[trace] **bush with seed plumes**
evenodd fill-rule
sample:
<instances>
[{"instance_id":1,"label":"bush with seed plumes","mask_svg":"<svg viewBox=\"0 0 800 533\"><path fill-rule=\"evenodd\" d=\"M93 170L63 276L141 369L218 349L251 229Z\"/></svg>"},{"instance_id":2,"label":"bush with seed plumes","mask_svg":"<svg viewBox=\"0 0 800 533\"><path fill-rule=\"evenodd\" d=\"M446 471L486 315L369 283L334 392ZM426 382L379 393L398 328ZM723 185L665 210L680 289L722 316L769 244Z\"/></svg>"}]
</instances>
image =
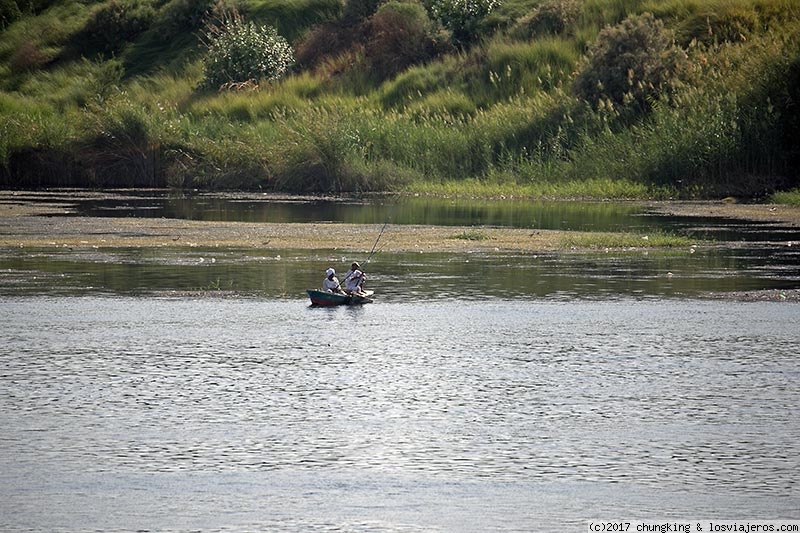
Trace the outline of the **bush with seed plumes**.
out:
<instances>
[{"instance_id":1,"label":"bush with seed plumes","mask_svg":"<svg viewBox=\"0 0 800 533\"><path fill-rule=\"evenodd\" d=\"M258 26L251 22L246 22L236 11L223 15L219 21L207 23L204 35L207 50L204 59L205 76L202 85L206 88L217 89L227 85L248 82L257 83L264 80L277 80L283 76L294 62L293 50L285 38L279 35L273 26Z\"/></svg>"},{"instance_id":2,"label":"bush with seed plumes","mask_svg":"<svg viewBox=\"0 0 800 533\"><path fill-rule=\"evenodd\" d=\"M574 82L574 91L577 96L593 104L605 101L638 113L649 110L651 101L655 100L668 87L680 70L686 55L674 42L672 33L665 28L662 22L648 13L638 16L630 17L615 27L608 27L601 31L591 52L589 60Z\"/></svg>"},{"instance_id":3,"label":"bush with seed plumes","mask_svg":"<svg viewBox=\"0 0 800 533\"><path fill-rule=\"evenodd\" d=\"M580 5L577 0L550 0L545 2L517 22L511 30L511 35L519 39L528 39L539 36L568 34L580 15Z\"/></svg>"}]
</instances>

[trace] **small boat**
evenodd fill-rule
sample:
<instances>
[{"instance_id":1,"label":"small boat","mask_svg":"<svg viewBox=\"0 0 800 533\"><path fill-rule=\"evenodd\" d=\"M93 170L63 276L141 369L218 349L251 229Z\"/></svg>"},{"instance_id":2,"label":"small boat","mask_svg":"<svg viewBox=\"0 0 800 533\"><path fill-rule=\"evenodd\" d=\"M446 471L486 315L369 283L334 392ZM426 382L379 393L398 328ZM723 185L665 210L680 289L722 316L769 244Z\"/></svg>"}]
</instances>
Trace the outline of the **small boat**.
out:
<instances>
[{"instance_id":1,"label":"small boat","mask_svg":"<svg viewBox=\"0 0 800 533\"><path fill-rule=\"evenodd\" d=\"M337 294L319 290L306 290L311 300L312 306L327 306L350 305L359 305L372 302L371 296L375 293L370 290L357 295Z\"/></svg>"}]
</instances>

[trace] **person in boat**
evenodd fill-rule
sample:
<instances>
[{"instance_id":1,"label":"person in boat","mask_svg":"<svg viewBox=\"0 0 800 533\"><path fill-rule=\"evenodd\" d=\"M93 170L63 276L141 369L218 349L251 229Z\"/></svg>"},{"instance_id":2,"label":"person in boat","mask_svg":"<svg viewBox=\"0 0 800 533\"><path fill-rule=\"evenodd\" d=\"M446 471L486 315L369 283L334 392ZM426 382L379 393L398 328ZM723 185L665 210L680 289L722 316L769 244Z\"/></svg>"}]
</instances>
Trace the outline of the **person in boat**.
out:
<instances>
[{"instance_id":1,"label":"person in boat","mask_svg":"<svg viewBox=\"0 0 800 533\"><path fill-rule=\"evenodd\" d=\"M340 294L344 294L339 281L336 276L335 270L332 268L328 268L326 272L326 277L323 283L323 291L333 293Z\"/></svg>"},{"instance_id":2,"label":"person in boat","mask_svg":"<svg viewBox=\"0 0 800 533\"><path fill-rule=\"evenodd\" d=\"M352 294L359 294L363 293L363 284L366 279L365 274L360 269L360 265L356 262L351 264L351 269L346 273L345 280L345 292Z\"/></svg>"}]
</instances>

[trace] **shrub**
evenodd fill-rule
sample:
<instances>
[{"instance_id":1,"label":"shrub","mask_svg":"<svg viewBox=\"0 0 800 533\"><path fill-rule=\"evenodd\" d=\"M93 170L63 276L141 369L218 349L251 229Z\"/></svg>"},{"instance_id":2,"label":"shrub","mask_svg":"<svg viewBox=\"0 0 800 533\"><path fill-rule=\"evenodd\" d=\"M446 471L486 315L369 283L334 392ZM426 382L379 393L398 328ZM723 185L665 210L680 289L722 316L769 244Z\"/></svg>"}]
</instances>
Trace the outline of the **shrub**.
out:
<instances>
[{"instance_id":1,"label":"shrub","mask_svg":"<svg viewBox=\"0 0 800 533\"><path fill-rule=\"evenodd\" d=\"M715 12L700 13L689 16L679 25L677 32L681 44L687 45L694 40L706 44L729 42L742 42L746 40L748 35L758 26L756 15L752 10L736 9L726 6Z\"/></svg>"},{"instance_id":2,"label":"shrub","mask_svg":"<svg viewBox=\"0 0 800 533\"><path fill-rule=\"evenodd\" d=\"M15 0L0 0L0 29L3 29L15 21L21 16L21 12Z\"/></svg>"},{"instance_id":3,"label":"shrub","mask_svg":"<svg viewBox=\"0 0 800 533\"><path fill-rule=\"evenodd\" d=\"M423 7L417 4L392 2L382 5L377 13L371 17L368 23L368 36L365 51L367 61L371 70L381 79L389 78L414 64L426 61L435 54L435 45L432 36L432 24Z\"/></svg>"},{"instance_id":4,"label":"shrub","mask_svg":"<svg viewBox=\"0 0 800 533\"><path fill-rule=\"evenodd\" d=\"M575 81L574 90L577 96L593 104L605 100L619 106L637 111L647 111L651 101L657 98L673 80L686 56L682 50L675 45L671 32L665 29L663 23L648 13L638 16L630 17L615 27L609 27L601 31L591 52L589 60Z\"/></svg>"},{"instance_id":5,"label":"shrub","mask_svg":"<svg viewBox=\"0 0 800 533\"><path fill-rule=\"evenodd\" d=\"M500 0L433 0L429 9L434 19L438 20L443 26L452 32L453 43L461 47L465 47L476 42L481 35L483 23L487 16L496 8L500 6Z\"/></svg>"},{"instance_id":6,"label":"shrub","mask_svg":"<svg viewBox=\"0 0 800 533\"><path fill-rule=\"evenodd\" d=\"M305 68L313 68L319 65L327 58L334 57L345 52L352 46L354 37L352 28L347 28L331 22L318 25L313 28L295 45L295 57L298 65Z\"/></svg>"},{"instance_id":7,"label":"shrub","mask_svg":"<svg viewBox=\"0 0 800 533\"><path fill-rule=\"evenodd\" d=\"M128 43L134 40L147 29L155 18L155 11L150 5L139 0L111 0L91 16L82 32L87 43L93 50L101 53L112 54L118 52Z\"/></svg>"},{"instance_id":8,"label":"shrub","mask_svg":"<svg viewBox=\"0 0 800 533\"><path fill-rule=\"evenodd\" d=\"M47 58L41 50L34 44L30 42L25 42L14 52L9 61L9 66L12 72L18 73L35 70L41 68L47 62Z\"/></svg>"},{"instance_id":9,"label":"shrub","mask_svg":"<svg viewBox=\"0 0 800 533\"><path fill-rule=\"evenodd\" d=\"M360 48L364 46L368 29L368 20L377 12L381 0L346 0L341 10L341 14L327 16L327 22L323 22L314 26L298 40L295 47L297 64L302 67L315 68L326 62L334 61L339 56L352 56Z\"/></svg>"},{"instance_id":10,"label":"shrub","mask_svg":"<svg viewBox=\"0 0 800 533\"><path fill-rule=\"evenodd\" d=\"M200 30L208 14L212 12L217 5L217 0L171 0L160 10L157 22L162 32L161 36L165 39L188 32Z\"/></svg>"},{"instance_id":11,"label":"shrub","mask_svg":"<svg viewBox=\"0 0 800 533\"><path fill-rule=\"evenodd\" d=\"M58 3L62 3L61 0L26 0L23 2L16 2L28 11L34 14L38 14L54 5Z\"/></svg>"},{"instance_id":12,"label":"shrub","mask_svg":"<svg viewBox=\"0 0 800 533\"><path fill-rule=\"evenodd\" d=\"M220 88L228 84L251 82L257 83L263 80L277 80L285 74L294 61L293 50L286 40L272 26L257 26L251 22L246 22L235 10L217 23L208 23L205 34L207 50L204 60L205 74L203 85L210 88Z\"/></svg>"},{"instance_id":13,"label":"shrub","mask_svg":"<svg viewBox=\"0 0 800 533\"><path fill-rule=\"evenodd\" d=\"M577 20L580 13L580 6L577 0L548 0L522 19L513 27L511 32L512 36L522 39L529 39L535 36L568 34L570 29Z\"/></svg>"},{"instance_id":14,"label":"shrub","mask_svg":"<svg viewBox=\"0 0 800 533\"><path fill-rule=\"evenodd\" d=\"M364 82L371 88L376 81L384 81L413 65L425 62L451 48L440 27L432 22L426 10L419 4L393 0L381 6L372 16L358 24L348 20L325 23L315 27L298 43L296 57L301 68L314 68L319 75L337 78L337 86L348 85L356 92L360 91Z\"/></svg>"},{"instance_id":15,"label":"shrub","mask_svg":"<svg viewBox=\"0 0 800 533\"><path fill-rule=\"evenodd\" d=\"M311 28L318 24L340 20L343 9L342 0L259 0L253 1L225 0L240 9L253 20L263 21L275 26L279 33L285 37L289 42L294 43L299 39Z\"/></svg>"},{"instance_id":16,"label":"shrub","mask_svg":"<svg viewBox=\"0 0 800 533\"><path fill-rule=\"evenodd\" d=\"M353 26L361 23L373 15L377 11L380 4L380 0L346 0L343 10L342 17L342 23L346 26Z\"/></svg>"}]
</instances>

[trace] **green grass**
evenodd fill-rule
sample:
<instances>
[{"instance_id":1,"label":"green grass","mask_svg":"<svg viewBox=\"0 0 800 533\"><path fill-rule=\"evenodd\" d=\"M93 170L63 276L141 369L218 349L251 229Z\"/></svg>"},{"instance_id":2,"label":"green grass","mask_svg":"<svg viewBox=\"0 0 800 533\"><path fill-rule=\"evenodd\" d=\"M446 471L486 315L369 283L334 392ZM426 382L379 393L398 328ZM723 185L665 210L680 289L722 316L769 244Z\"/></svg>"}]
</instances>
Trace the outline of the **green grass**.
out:
<instances>
[{"instance_id":1,"label":"green grass","mask_svg":"<svg viewBox=\"0 0 800 533\"><path fill-rule=\"evenodd\" d=\"M341 12L342 4L336 0L251 0L245 4L246 8L245 12L250 14L259 24L268 24L276 27L281 35L292 41L296 40L305 31L313 25L335 17Z\"/></svg>"},{"instance_id":2,"label":"green grass","mask_svg":"<svg viewBox=\"0 0 800 533\"><path fill-rule=\"evenodd\" d=\"M53 60L67 46L72 35L78 31L86 22L90 14L90 10L81 2L73 0L65 0L61 2L56 2L52 7L35 17L24 17L0 32L0 61L5 62L11 60L14 53L18 51L23 44L29 44L42 53L46 60Z\"/></svg>"},{"instance_id":3,"label":"green grass","mask_svg":"<svg viewBox=\"0 0 800 533\"><path fill-rule=\"evenodd\" d=\"M59 0L39 16L26 16L0 32L0 185L15 186L22 179L50 179L58 168L74 173L74 182L96 185L95 176L116 172L154 173L161 184L215 188L249 188L320 192L354 192L396 190L443 196L588 199L760 197L780 186L794 191L774 195L774 201L794 202L800 180L791 153L796 143L796 77L800 61L800 0L589 0L580 3L581 14L565 34L524 37L505 31L543 2L539 0L508 0L487 26L495 29L467 50L449 49L380 83L369 72L363 48L327 58L317 70L298 69L284 80L237 92L198 91L203 75L196 25L183 16L201 4L185 0L157 1L153 26L121 49L117 57L82 57L76 43L91 14L109 1ZM649 112L634 116L620 106L578 101L571 86L601 28L643 11L655 12L686 47L686 70ZM275 24L294 43L315 23L337 19L342 4L333 0L243 0L241 11L260 24ZM154 157L153 169L141 167L141 157ZM34 176L43 167L47 176Z\"/></svg>"},{"instance_id":4,"label":"green grass","mask_svg":"<svg viewBox=\"0 0 800 533\"><path fill-rule=\"evenodd\" d=\"M490 104L507 100L516 96L533 95L540 91L547 91L560 86L568 80L579 59L580 55L572 42L553 38L546 38L531 42L507 42L500 40L494 40L487 45L485 63L477 74L475 82L471 83L469 92L475 100L484 104Z\"/></svg>"},{"instance_id":5,"label":"green grass","mask_svg":"<svg viewBox=\"0 0 800 533\"><path fill-rule=\"evenodd\" d=\"M566 234L560 237L559 244L562 249L628 249L651 248L674 248L685 247L689 248L698 244L695 240L686 237L660 232L646 234L632 233L615 233L600 232L596 233L584 233Z\"/></svg>"},{"instance_id":6,"label":"green grass","mask_svg":"<svg viewBox=\"0 0 800 533\"><path fill-rule=\"evenodd\" d=\"M584 0L582 8L582 13L581 22L587 26L595 26L599 28L609 25L614 25L623 20L628 16L632 14L637 14L644 11L643 6L644 2L641 0Z\"/></svg>"},{"instance_id":7,"label":"green grass","mask_svg":"<svg viewBox=\"0 0 800 533\"><path fill-rule=\"evenodd\" d=\"M459 71L463 64L463 58L448 56L429 64L411 67L393 79L386 82L380 88L379 97L382 105L386 110L397 109L402 109L407 105L424 98L428 95L442 91L442 87L447 87L446 91L459 92L463 83L456 79Z\"/></svg>"},{"instance_id":8,"label":"green grass","mask_svg":"<svg viewBox=\"0 0 800 533\"><path fill-rule=\"evenodd\" d=\"M458 240L477 241L482 241L491 240L491 237L484 232L477 230L465 230L462 232L454 235L448 238L451 239Z\"/></svg>"},{"instance_id":9,"label":"green grass","mask_svg":"<svg viewBox=\"0 0 800 533\"><path fill-rule=\"evenodd\" d=\"M493 180L456 180L441 182L424 181L412 183L406 188L407 192L424 195L448 197L513 198L546 199L620 200L637 199L665 199L672 196L667 188L651 187L645 184L625 180L601 179L593 179L582 181L562 181L558 180L527 183L518 183L511 180L516 176L509 176L505 182L501 176Z\"/></svg>"},{"instance_id":10,"label":"green grass","mask_svg":"<svg viewBox=\"0 0 800 533\"><path fill-rule=\"evenodd\" d=\"M783 204L793 206L800 206L800 189L795 189L793 190L774 193L770 198L771 203L779 204Z\"/></svg>"}]
</instances>

